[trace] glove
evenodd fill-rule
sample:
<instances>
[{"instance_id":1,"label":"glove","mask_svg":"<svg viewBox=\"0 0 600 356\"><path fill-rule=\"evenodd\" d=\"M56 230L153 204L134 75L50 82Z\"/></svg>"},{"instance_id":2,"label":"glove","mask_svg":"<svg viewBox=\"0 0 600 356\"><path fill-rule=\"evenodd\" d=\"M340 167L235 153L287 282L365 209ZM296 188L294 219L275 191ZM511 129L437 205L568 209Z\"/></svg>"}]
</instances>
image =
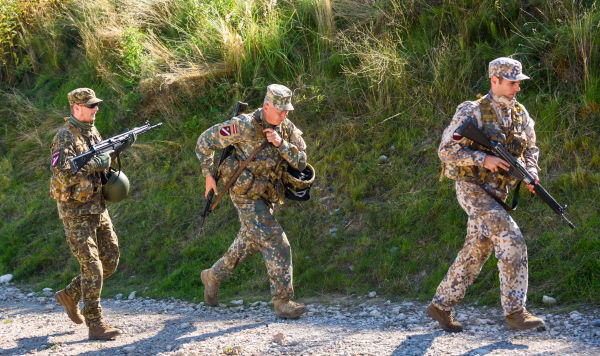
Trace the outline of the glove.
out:
<instances>
[{"instance_id":1,"label":"glove","mask_svg":"<svg viewBox=\"0 0 600 356\"><path fill-rule=\"evenodd\" d=\"M122 147L122 151L123 150L130 148L136 140L137 139L137 135L134 133L130 133L128 136L127 140Z\"/></svg>"},{"instance_id":2,"label":"glove","mask_svg":"<svg viewBox=\"0 0 600 356\"><path fill-rule=\"evenodd\" d=\"M93 158L93 170L96 171L102 171L109 168L111 163L111 159L110 154L109 152L105 152L97 155Z\"/></svg>"}]
</instances>

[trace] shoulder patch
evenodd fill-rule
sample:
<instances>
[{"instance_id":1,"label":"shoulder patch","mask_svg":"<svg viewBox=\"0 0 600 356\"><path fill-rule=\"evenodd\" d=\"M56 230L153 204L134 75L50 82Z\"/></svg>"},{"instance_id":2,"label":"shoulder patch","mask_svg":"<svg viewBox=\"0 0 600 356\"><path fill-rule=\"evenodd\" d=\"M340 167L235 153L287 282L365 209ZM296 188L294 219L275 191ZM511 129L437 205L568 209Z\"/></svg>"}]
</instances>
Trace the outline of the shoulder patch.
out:
<instances>
[{"instance_id":1,"label":"shoulder patch","mask_svg":"<svg viewBox=\"0 0 600 356\"><path fill-rule=\"evenodd\" d=\"M53 153L53 155L51 165L53 167L55 167L57 165L60 155L60 150L58 150Z\"/></svg>"},{"instance_id":2,"label":"shoulder patch","mask_svg":"<svg viewBox=\"0 0 600 356\"><path fill-rule=\"evenodd\" d=\"M230 136L234 137L239 135L239 128L238 124L234 122L235 123L225 124L227 125L222 125L219 130L220 135L225 137Z\"/></svg>"}]
</instances>

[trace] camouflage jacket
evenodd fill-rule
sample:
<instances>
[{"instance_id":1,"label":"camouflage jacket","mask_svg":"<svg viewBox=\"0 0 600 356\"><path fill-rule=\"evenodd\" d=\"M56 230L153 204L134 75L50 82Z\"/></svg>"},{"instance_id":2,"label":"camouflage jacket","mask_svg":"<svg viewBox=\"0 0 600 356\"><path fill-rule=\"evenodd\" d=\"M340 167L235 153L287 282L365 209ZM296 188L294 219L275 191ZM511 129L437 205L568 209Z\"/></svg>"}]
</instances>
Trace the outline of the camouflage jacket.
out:
<instances>
[{"instance_id":1,"label":"camouflage jacket","mask_svg":"<svg viewBox=\"0 0 600 356\"><path fill-rule=\"evenodd\" d=\"M280 125L273 127L266 122L261 109L252 114L243 114L209 128L199 136L196 148L196 154L201 163L202 175L207 176L212 174L214 162L213 154L216 149L222 149L230 145L234 145L235 151L219 168L219 174L226 185L227 180L237 169L240 163L252 154L266 139L263 128L273 128L283 139L281 146L277 148L271 144L267 145L246 168L235 182L231 189L233 195L255 199L262 197L271 202L278 202L283 194L281 178L288 164L297 169L303 170L307 165L306 147L301 131L287 118Z\"/></svg>"},{"instance_id":2,"label":"camouflage jacket","mask_svg":"<svg viewBox=\"0 0 600 356\"><path fill-rule=\"evenodd\" d=\"M539 168L537 164L539 152L536 142L536 137L534 129L534 121L523 106L514 100L509 100L503 97L497 97L490 92L480 100L464 102L458 106L450 124L444 131L438 151L438 155L444 166L446 176L451 177L453 169L464 167L476 167L478 172L487 176L485 183L500 195L506 197L511 187L518 181L504 178L501 172L493 174L482 166L487 152L475 149L470 141L454 134L457 129L467 119L473 120L479 128L483 128L488 134L493 133L490 138L505 145L508 138L518 130L522 146L520 156L516 157L534 177L538 177ZM495 113L495 119L490 123L484 123L480 106L482 101L488 102L492 112ZM514 121L516 111L520 122L518 126Z\"/></svg>"},{"instance_id":3,"label":"camouflage jacket","mask_svg":"<svg viewBox=\"0 0 600 356\"><path fill-rule=\"evenodd\" d=\"M90 214L100 214L107 208L101 190L102 185L100 173L94 173L91 168L92 160L82 167L76 174L72 174L71 168L68 159L88 151L92 145L101 141L101 136L94 125L89 131L78 128L65 118L66 122L53 139L50 151L51 155L50 167L52 174L50 182L50 194L57 202L58 210L60 218Z\"/></svg>"}]
</instances>

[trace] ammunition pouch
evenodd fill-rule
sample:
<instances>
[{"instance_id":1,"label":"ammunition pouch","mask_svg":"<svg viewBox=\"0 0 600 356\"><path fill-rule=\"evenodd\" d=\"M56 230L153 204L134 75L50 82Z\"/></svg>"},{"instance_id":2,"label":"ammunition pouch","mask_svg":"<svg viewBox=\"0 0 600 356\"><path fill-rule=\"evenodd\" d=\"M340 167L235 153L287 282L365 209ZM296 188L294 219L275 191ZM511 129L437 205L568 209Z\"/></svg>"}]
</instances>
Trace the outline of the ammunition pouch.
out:
<instances>
[{"instance_id":1,"label":"ammunition pouch","mask_svg":"<svg viewBox=\"0 0 600 356\"><path fill-rule=\"evenodd\" d=\"M78 183L69 186L62 184L59 179L53 176L51 179L50 194L52 198L58 201L65 202L69 200L74 200L81 203L89 201L93 195L98 194L101 190L102 187L100 182L96 182L96 179L89 177L82 178Z\"/></svg>"}]
</instances>

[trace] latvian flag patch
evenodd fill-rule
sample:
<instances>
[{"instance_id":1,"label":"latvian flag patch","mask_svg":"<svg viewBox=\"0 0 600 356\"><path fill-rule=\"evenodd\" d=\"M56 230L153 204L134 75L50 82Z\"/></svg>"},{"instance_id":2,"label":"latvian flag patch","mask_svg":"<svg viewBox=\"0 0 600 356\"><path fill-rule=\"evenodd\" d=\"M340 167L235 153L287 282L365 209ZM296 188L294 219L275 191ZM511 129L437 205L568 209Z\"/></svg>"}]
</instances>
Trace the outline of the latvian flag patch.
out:
<instances>
[{"instance_id":1,"label":"latvian flag patch","mask_svg":"<svg viewBox=\"0 0 600 356\"><path fill-rule=\"evenodd\" d=\"M56 166L60 155L60 151L58 150L53 153L53 155L51 164L53 168L54 167Z\"/></svg>"},{"instance_id":2,"label":"latvian flag patch","mask_svg":"<svg viewBox=\"0 0 600 356\"><path fill-rule=\"evenodd\" d=\"M229 125L225 125L220 128L219 132L221 136L237 136L239 133L238 125L234 123L233 123Z\"/></svg>"}]
</instances>

